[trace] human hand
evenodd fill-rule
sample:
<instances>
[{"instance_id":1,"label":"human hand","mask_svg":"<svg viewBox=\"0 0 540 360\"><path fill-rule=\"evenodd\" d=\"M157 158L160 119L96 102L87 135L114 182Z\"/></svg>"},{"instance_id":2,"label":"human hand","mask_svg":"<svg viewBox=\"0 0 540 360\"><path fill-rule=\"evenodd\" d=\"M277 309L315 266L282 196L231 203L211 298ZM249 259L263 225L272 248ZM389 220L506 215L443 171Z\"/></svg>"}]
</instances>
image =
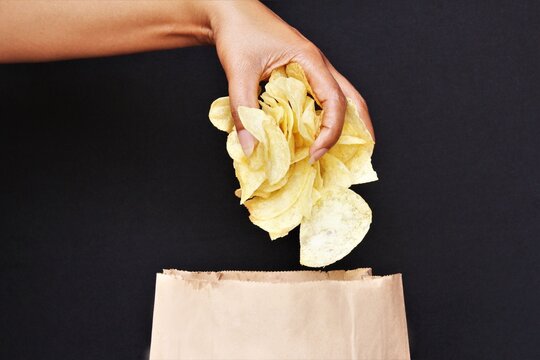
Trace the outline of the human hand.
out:
<instances>
[{"instance_id":1,"label":"human hand","mask_svg":"<svg viewBox=\"0 0 540 360\"><path fill-rule=\"evenodd\" d=\"M298 62L303 68L316 96L322 105L324 112L320 132L310 149L311 161L316 161L337 142L341 134L346 107L346 96L355 102L361 116L372 136L375 139L366 103L360 94L349 81L336 70L322 52L299 32L258 1L227 1L225 2L213 2L209 12L211 38L215 44L218 55L228 80L231 111L240 142L247 156L251 154L257 141L242 125L237 112L238 106L258 107L258 90L259 82L268 78L273 69L292 62Z\"/></svg>"},{"instance_id":2,"label":"human hand","mask_svg":"<svg viewBox=\"0 0 540 360\"><path fill-rule=\"evenodd\" d=\"M374 139L373 130L365 101L355 88L332 65L317 47L257 0L235 1L213 1L191 0L163 1L129 1L105 2L97 0L81 2L51 1L45 2L6 1L0 12L0 31L6 39L0 43L0 62L45 61L86 57L115 55L136 52L214 43L228 80L231 111L240 142L246 154L250 155L257 141L243 126L237 114L238 106L258 107L258 86L260 81L267 79L274 69L295 61L301 65L315 94L324 110L320 133L310 148L311 160L317 160L338 141L343 127L347 96L355 102L361 116Z\"/></svg>"}]
</instances>

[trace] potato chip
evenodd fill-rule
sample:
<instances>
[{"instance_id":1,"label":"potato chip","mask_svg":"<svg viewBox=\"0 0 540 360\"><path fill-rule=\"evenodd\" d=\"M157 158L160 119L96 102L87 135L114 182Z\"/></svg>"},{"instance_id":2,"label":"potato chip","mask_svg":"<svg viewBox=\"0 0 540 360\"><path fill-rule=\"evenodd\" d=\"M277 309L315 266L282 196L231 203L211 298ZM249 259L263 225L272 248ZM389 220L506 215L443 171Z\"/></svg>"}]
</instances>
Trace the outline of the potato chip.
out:
<instances>
[{"instance_id":1,"label":"potato chip","mask_svg":"<svg viewBox=\"0 0 540 360\"><path fill-rule=\"evenodd\" d=\"M288 77L294 78L300 81L304 84L306 88L308 93L313 97L319 106L321 105L313 91L303 70L299 64L297 63L291 63L286 66L285 72Z\"/></svg>"},{"instance_id":2,"label":"potato chip","mask_svg":"<svg viewBox=\"0 0 540 360\"><path fill-rule=\"evenodd\" d=\"M240 144L238 136L236 131L231 131L227 137L226 148L229 155L233 160L238 161L244 162L248 160L247 159Z\"/></svg>"},{"instance_id":3,"label":"potato chip","mask_svg":"<svg viewBox=\"0 0 540 360\"><path fill-rule=\"evenodd\" d=\"M324 189L320 199L313 207L310 218L302 222L300 226L300 263L306 266L315 267L327 266L341 259L352 251L362 240L369 229L372 219L372 212L368 205L361 196L348 188L340 187L329 187Z\"/></svg>"},{"instance_id":4,"label":"potato chip","mask_svg":"<svg viewBox=\"0 0 540 360\"><path fill-rule=\"evenodd\" d=\"M238 114L241 121L245 128L260 142L257 147L262 146L267 152L266 173L269 185L273 185L284 177L290 165L290 154L287 141L275 122L262 110L240 106L238 109Z\"/></svg>"},{"instance_id":5,"label":"potato chip","mask_svg":"<svg viewBox=\"0 0 540 360\"><path fill-rule=\"evenodd\" d=\"M309 147L306 146L306 147L301 148L297 151L295 152L293 161L291 162L294 163L295 163L304 159L309 156Z\"/></svg>"},{"instance_id":6,"label":"potato chip","mask_svg":"<svg viewBox=\"0 0 540 360\"><path fill-rule=\"evenodd\" d=\"M335 186L339 186L347 188L352 185L352 177L351 173L345 164L332 154L328 152L320 158L321 175L323 180L323 185L328 187Z\"/></svg>"},{"instance_id":7,"label":"potato chip","mask_svg":"<svg viewBox=\"0 0 540 360\"><path fill-rule=\"evenodd\" d=\"M289 146L287 140L284 135L280 130L276 123L271 120L267 116L267 121L263 122L263 126L264 130L267 135L268 142L267 147L269 153L268 158L267 166L269 166L269 170L267 173L267 180L269 185L273 185L279 182L286 174L290 166L291 160L291 155Z\"/></svg>"},{"instance_id":8,"label":"potato chip","mask_svg":"<svg viewBox=\"0 0 540 360\"><path fill-rule=\"evenodd\" d=\"M234 124L232 116L230 109L229 101L229 97L222 97L215 100L211 105L209 113L209 118L211 122L214 126L220 130L227 132L232 131Z\"/></svg>"},{"instance_id":9,"label":"potato chip","mask_svg":"<svg viewBox=\"0 0 540 360\"><path fill-rule=\"evenodd\" d=\"M277 182L277 183L270 185L268 181L263 182L258 190L264 192L268 192L270 193L278 190L282 188L287 182L291 173L290 169L282 179Z\"/></svg>"},{"instance_id":10,"label":"potato chip","mask_svg":"<svg viewBox=\"0 0 540 360\"><path fill-rule=\"evenodd\" d=\"M371 220L371 210L361 197L348 188L352 185L377 180L377 176L371 164L374 142L351 99L347 99L347 107L342 132L336 144L316 162L309 164L309 150L319 133L324 112L315 106L321 104L316 98L305 74L299 64L293 63L274 70L259 99L260 109L239 106L238 113L242 124L258 141L252 154L247 158L243 152L231 117L228 97L222 97L212 103L209 116L214 127L229 133L225 147L231 158L240 187L233 192L249 211L249 218L251 222L267 232L272 240L286 236L291 230L300 224L301 264L308 266L325 266L344 257L362 240L369 228Z\"/></svg>"},{"instance_id":11,"label":"potato chip","mask_svg":"<svg viewBox=\"0 0 540 360\"><path fill-rule=\"evenodd\" d=\"M235 170L236 177L238 178L242 192L241 197L240 204L244 204L244 202L250 198L263 182L266 177L266 173L264 169L262 169L255 171L252 170L247 163L234 161L233 166Z\"/></svg>"},{"instance_id":12,"label":"potato chip","mask_svg":"<svg viewBox=\"0 0 540 360\"><path fill-rule=\"evenodd\" d=\"M339 139L338 140L337 144L348 145L359 145L366 144L366 141L363 139L355 136L347 135L341 135Z\"/></svg>"},{"instance_id":13,"label":"potato chip","mask_svg":"<svg viewBox=\"0 0 540 360\"><path fill-rule=\"evenodd\" d=\"M284 236L291 230L300 224L307 208L311 208L311 194L313 190L313 182L315 178L315 170L313 167L309 167L304 177L306 178L300 193L293 204L282 213L272 218L259 219L250 214L249 218L253 223L270 233L271 240Z\"/></svg>"},{"instance_id":14,"label":"potato chip","mask_svg":"<svg viewBox=\"0 0 540 360\"><path fill-rule=\"evenodd\" d=\"M307 180L311 167L307 160L301 161L293 165L291 169L291 174L286 184L272 195L272 197L268 199L260 199L256 198L246 201L245 205L248 209L252 218L263 220L264 219L274 218L289 209L297 200L301 194Z\"/></svg>"},{"instance_id":15,"label":"potato chip","mask_svg":"<svg viewBox=\"0 0 540 360\"><path fill-rule=\"evenodd\" d=\"M315 139L315 134L317 130L317 124L316 117L317 117L314 104L314 100L308 97L304 104L304 109L301 116L300 121L302 125L298 127L300 131L301 128L301 133L304 139L307 140L307 146L311 146Z\"/></svg>"},{"instance_id":16,"label":"potato chip","mask_svg":"<svg viewBox=\"0 0 540 360\"><path fill-rule=\"evenodd\" d=\"M267 116L262 110L243 106L238 106L238 115L245 129L258 140L259 143L265 144L267 141L267 137L263 127L263 122L266 120Z\"/></svg>"}]
</instances>

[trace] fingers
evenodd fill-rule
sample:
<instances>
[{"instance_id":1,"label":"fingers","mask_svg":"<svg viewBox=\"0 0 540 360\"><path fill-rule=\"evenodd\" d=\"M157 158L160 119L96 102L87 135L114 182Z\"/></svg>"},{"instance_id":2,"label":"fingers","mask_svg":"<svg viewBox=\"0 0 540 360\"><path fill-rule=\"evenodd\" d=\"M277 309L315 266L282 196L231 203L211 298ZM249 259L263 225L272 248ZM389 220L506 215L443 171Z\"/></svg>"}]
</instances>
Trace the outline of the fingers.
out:
<instances>
[{"instance_id":1,"label":"fingers","mask_svg":"<svg viewBox=\"0 0 540 360\"><path fill-rule=\"evenodd\" d=\"M308 55L303 55L295 60L302 66L312 88L324 111L320 132L310 149L310 162L316 161L326 153L339 139L343 126L346 107L346 99L339 85L330 72L323 59L318 49L314 52L308 52Z\"/></svg>"},{"instance_id":2,"label":"fingers","mask_svg":"<svg viewBox=\"0 0 540 360\"><path fill-rule=\"evenodd\" d=\"M240 143L246 156L250 156L254 148L257 143L257 139L245 129L238 115L238 106L244 106L257 108L259 107L257 99L258 98L259 76L252 71L242 71L238 70L228 77L229 89L229 97L231 112Z\"/></svg>"},{"instance_id":3,"label":"fingers","mask_svg":"<svg viewBox=\"0 0 540 360\"><path fill-rule=\"evenodd\" d=\"M375 136L373 127L371 119L368 110L366 102L360 94L355 88L342 74L338 72L326 57L325 55L321 53L325 63L333 76L337 81L345 96L351 99L355 102L359 112L360 117L366 126L372 137L373 141L375 141Z\"/></svg>"}]
</instances>

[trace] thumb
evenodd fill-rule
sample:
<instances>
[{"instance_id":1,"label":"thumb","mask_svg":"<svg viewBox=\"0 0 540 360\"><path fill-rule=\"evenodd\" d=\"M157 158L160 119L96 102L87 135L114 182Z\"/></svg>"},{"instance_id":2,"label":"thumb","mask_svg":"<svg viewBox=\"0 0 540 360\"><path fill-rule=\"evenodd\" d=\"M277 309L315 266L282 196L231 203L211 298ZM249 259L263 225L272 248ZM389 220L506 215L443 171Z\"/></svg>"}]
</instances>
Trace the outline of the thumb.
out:
<instances>
[{"instance_id":1,"label":"thumb","mask_svg":"<svg viewBox=\"0 0 540 360\"><path fill-rule=\"evenodd\" d=\"M259 108L258 100L259 76L248 71L244 73L238 73L234 74L228 79L229 83L229 96L231 112L240 143L246 156L249 157L252 153L254 148L257 143L257 139L245 129L238 115L238 107L243 106L255 108Z\"/></svg>"}]
</instances>

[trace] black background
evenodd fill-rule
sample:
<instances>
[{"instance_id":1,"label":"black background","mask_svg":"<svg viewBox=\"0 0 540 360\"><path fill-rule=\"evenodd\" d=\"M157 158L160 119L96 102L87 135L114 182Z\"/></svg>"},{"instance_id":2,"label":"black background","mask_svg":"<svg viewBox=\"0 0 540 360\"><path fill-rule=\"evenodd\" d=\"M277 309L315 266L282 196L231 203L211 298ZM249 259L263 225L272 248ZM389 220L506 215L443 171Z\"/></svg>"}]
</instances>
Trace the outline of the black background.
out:
<instances>
[{"instance_id":1,"label":"black background","mask_svg":"<svg viewBox=\"0 0 540 360\"><path fill-rule=\"evenodd\" d=\"M115 57L39 64L0 65L1 168L2 172L0 250L0 355L1 359L143 359L150 343L155 274L165 267L192 270L248 269L272 270L299 269L298 228L275 242L249 221L247 211L232 193L237 186L231 161L225 150L225 134L214 128L207 117L210 102L227 94L226 80L212 46ZM538 235L540 231L539 156L539 14L532 1L455 2L301 1L269 3L270 7L315 43L367 99L378 139L373 161L381 181L352 187L373 207L374 221L366 238L349 256L328 268L335 270L371 266L377 275L402 272L412 359L539 359Z\"/></svg>"}]
</instances>

